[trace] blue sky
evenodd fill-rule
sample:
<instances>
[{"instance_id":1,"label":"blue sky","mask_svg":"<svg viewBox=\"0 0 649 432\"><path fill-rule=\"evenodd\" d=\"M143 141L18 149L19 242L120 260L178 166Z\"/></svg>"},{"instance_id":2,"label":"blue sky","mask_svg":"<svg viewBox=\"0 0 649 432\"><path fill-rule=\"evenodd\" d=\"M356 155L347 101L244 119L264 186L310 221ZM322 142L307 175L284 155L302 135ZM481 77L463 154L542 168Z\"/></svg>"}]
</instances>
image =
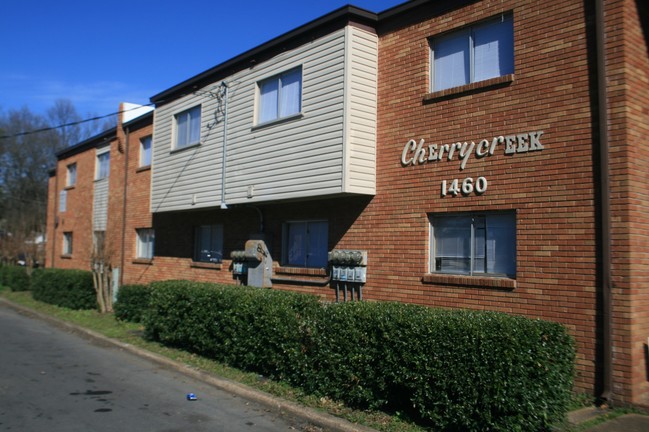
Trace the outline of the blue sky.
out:
<instances>
[{"instance_id":1,"label":"blue sky","mask_svg":"<svg viewBox=\"0 0 649 432\"><path fill-rule=\"evenodd\" d=\"M59 97L71 100L81 115L94 114L102 115L116 112L121 101L143 104L149 103L150 97L241 53L347 4L353 5L374 12L381 12L406 0L248 0L228 1L186 0L174 2L165 0L142 0L80 1L18 0L4 2L0 14L0 112L27 107L35 113L44 114Z\"/></svg>"}]
</instances>

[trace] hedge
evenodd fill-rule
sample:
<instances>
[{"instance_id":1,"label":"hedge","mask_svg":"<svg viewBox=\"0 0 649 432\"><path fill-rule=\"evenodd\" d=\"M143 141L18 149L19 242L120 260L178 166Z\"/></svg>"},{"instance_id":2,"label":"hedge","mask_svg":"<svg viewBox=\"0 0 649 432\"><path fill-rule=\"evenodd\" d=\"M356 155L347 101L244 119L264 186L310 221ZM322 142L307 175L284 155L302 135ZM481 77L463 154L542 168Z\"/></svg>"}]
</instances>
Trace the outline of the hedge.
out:
<instances>
[{"instance_id":1,"label":"hedge","mask_svg":"<svg viewBox=\"0 0 649 432\"><path fill-rule=\"evenodd\" d=\"M273 379L295 382L295 378L305 366L303 346L299 337L304 316L318 311L319 303L316 297L287 292L264 290L246 287L182 281L167 281L152 283L150 310L144 321L148 335L164 343L192 351L245 370L255 371Z\"/></svg>"},{"instance_id":2,"label":"hedge","mask_svg":"<svg viewBox=\"0 0 649 432\"><path fill-rule=\"evenodd\" d=\"M309 393L329 397L355 407L399 412L436 430L457 431L546 431L565 415L572 385L575 344L562 325L554 323L490 312L440 310L398 303L355 302L323 305L316 297L297 293L181 281L152 283L150 306L144 320L148 335L164 343L196 352L237 367L300 386Z\"/></svg>"},{"instance_id":3,"label":"hedge","mask_svg":"<svg viewBox=\"0 0 649 432\"><path fill-rule=\"evenodd\" d=\"M114 310L115 318L122 321L128 321L138 323L142 322L142 317L144 313L148 308L151 289L149 285L133 284L131 285L125 285L120 288L117 294L117 300L113 306Z\"/></svg>"},{"instance_id":4,"label":"hedge","mask_svg":"<svg viewBox=\"0 0 649 432\"><path fill-rule=\"evenodd\" d=\"M30 278L25 267L10 265L6 265L4 266L0 266L0 284L9 287L13 291L25 291L30 289Z\"/></svg>"},{"instance_id":5,"label":"hedge","mask_svg":"<svg viewBox=\"0 0 649 432\"><path fill-rule=\"evenodd\" d=\"M84 309L97 309L97 301L93 283L92 273L89 271L66 269L44 268L40 268L33 271L31 288L33 297L36 300L59 306L77 310Z\"/></svg>"}]
</instances>

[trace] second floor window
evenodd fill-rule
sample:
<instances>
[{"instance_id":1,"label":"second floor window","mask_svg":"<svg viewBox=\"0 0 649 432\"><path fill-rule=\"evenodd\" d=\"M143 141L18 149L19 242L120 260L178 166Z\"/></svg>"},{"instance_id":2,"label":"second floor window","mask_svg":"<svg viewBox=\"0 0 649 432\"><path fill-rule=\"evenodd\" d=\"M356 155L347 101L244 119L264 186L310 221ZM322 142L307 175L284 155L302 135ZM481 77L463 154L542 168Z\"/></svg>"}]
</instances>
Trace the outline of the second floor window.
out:
<instances>
[{"instance_id":1,"label":"second floor window","mask_svg":"<svg viewBox=\"0 0 649 432\"><path fill-rule=\"evenodd\" d=\"M74 163L67 166L66 187L71 187L76 185L77 173L77 167L76 163Z\"/></svg>"},{"instance_id":2,"label":"second floor window","mask_svg":"<svg viewBox=\"0 0 649 432\"><path fill-rule=\"evenodd\" d=\"M139 167L145 167L151 165L151 149L152 137L148 136L140 140L140 148L139 163Z\"/></svg>"},{"instance_id":3,"label":"second floor window","mask_svg":"<svg viewBox=\"0 0 649 432\"><path fill-rule=\"evenodd\" d=\"M302 68L299 67L278 75L259 82L259 100L258 123L264 123L269 122L300 113L301 109L302 79Z\"/></svg>"},{"instance_id":4,"label":"second floor window","mask_svg":"<svg viewBox=\"0 0 649 432\"><path fill-rule=\"evenodd\" d=\"M514 73L513 24L512 15L509 14L457 31L431 39L431 47L432 91L438 91Z\"/></svg>"},{"instance_id":5,"label":"second floor window","mask_svg":"<svg viewBox=\"0 0 649 432\"><path fill-rule=\"evenodd\" d=\"M175 148L178 149L200 143L201 113L201 107L200 105L175 115L176 129L176 137Z\"/></svg>"},{"instance_id":6,"label":"second floor window","mask_svg":"<svg viewBox=\"0 0 649 432\"><path fill-rule=\"evenodd\" d=\"M110 153L107 151L97 155L96 162L97 163L96 168L96 175L95 179L100 180L106 178L108 178L110 170Z\"/></svg>"}]
</instances>

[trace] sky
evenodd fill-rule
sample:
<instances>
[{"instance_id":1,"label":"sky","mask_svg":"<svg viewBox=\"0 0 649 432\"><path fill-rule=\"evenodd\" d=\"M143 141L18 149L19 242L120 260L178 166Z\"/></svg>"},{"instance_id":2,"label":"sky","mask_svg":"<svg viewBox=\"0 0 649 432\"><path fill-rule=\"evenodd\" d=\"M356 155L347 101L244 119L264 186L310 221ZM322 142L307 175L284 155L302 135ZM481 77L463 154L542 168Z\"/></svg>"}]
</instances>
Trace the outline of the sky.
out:
<instances>
[{"instance_id":1,"label":"sky","mask_svg":"<svg viewBox=\"0 0 649 432\"><path fill-rule=\"evenodd\" d=\"M120 101L147 105L150 97L261 44L348 4L373 12L380 12L405 2L405 0L185 0L174 2L167 0L57 0L20 0L4 2L0 10L0 113L27 107L33 112L44 115L57 99L70 99L81 116L104 115L117 112Z\"/></svg>"}]
</instances>

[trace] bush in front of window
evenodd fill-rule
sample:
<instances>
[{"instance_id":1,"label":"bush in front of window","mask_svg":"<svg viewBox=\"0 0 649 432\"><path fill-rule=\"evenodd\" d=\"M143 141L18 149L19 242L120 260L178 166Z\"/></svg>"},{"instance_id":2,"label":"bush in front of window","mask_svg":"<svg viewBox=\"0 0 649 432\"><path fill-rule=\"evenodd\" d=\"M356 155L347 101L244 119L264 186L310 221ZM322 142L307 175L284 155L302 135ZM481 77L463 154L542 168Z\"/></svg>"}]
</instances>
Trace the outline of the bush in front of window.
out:
<instances>
[{"instance_id":1,"label":"bush in front of window","mask_svg":"<svg viewBox=\"0 0 649 432\"><path fill-rule=\"evenodd\" d=\"M356 302L325 306L322 317L310 331L310 347L307 355L312 363L304 385L307 392L331 397L354 406L396 412L438 430L486 431L547 430L555 423L563 419L571 394L574 365L574 342L564 327L556 323L492 312L457 310L443 310L405 304Z\"/></svg>"},{"instance_id":2,"label":"bush in front of window","mask_svg":"<svg viewBox=\"0 0 649 432\"><path fill-rule=\"evenodd\" d=\"M149 285L135 284L121 286L117 294L117 300L113 306L114 310L114 315L117 320L138 323L142 322L143 315L148 309L151 289Z\"/></svg>"},{"instance_id":3,"label":"bush in front of window","mask_svg":"<svg viewBox=\"0 0 649 432\"><path fill-rule=\"evenodd\" d=\"M0 285L7 286L13 291L27 291L30 287L30 278L25 267L9 265L4 266L0 266Z\"/></svg>"},{"instance_id":4,"label":"bush in front of window","mask_svg":"<svg viewBox=\"0 0 649 432\"><path fill-rule=\"evenodd\" d=\"M565 415L571 391L574 366L574 342L563 326L555 323L492 312L442 310L398 303L355 302L323 305L313 296L289 292L181 281L152 283L150 307L144 320L148 335L164 343L189 350L242 369L254 372L301 387L308 393L341 401L353 407L379 409L399 414L437 430L485 431L547 430Z\"/></svg>"},{"instance_id":5,"label":"bush in front of window","mask_svg":"<svg viewBox=\"0 0 649 432\"><path fill-rule=\"evenodd\" d=\"M66 269L44 268L34 269L31 278L31 288L33 299L51 304L77 310L88 309L97 309L97 301L93 283L92 273L89 271Z\"/></svg>"}]
</instances>

